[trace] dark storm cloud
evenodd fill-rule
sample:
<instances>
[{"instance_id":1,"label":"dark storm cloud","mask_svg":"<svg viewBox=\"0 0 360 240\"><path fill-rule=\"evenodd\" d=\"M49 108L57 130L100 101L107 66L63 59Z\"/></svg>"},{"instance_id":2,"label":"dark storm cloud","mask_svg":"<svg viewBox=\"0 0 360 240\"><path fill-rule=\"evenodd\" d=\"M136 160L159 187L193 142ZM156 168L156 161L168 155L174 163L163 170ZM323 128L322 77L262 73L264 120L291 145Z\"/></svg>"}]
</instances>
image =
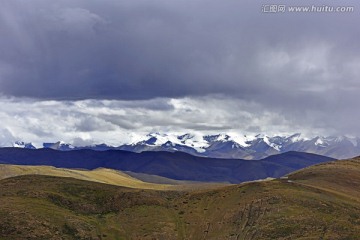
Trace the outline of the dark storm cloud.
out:
<instances>
[{"instance_id":1,"label":"dark storm cloud","mask_svg":"<svg viewBox=\"0 0 360 240\"><path fill-rule=\"evenodd\" d=\"M359 88L360 50L358 41L360 37L359 19L360 5L357 1L280 1L274 3L298 6L313 5L354 6L354 13L283 13L271 14L261 13L261 7L269 1L211 0L155 0L91 1L87 0L57 1L34 0L30 1L9 1L2 1L0 12L0 92L8 96L63 100L86 99L116 99L120 100L157 99L156 104L141 102L142 106L121 102L121 108L142 108L151 110L174 111L173 106L160 98L175 98L208 96L212 94L225 95L232 99L257 103L259 115L266 109L283 116L294 125L302 124L332 129L337 128L340 133L356 132L360 134L360 129L353 119L360 118L356 105ZM89 131L100 123L86 120L83 125ZM114 124L123 125L128 129L139 127L128 122ZM232 122L225 122L220 128L231 126ZM252 129L265 129L255 124ZM332 117L335 111L338 116Z\"/></svg>"},{"instance_id":2,"label":"dark storm cloud","mask_svg":"<svg viewBox=\"0 0 360 240\"><path fill-rule=\"evenodd\" d=\"M345 72L344 65L356 61L359 54L355 47L360 36L356 24L359 12L344 14L295 14L289 13L272 15L261 13L261 6L267 2L255 1L220 1L216 0L152 1L79 1L4 1L2 5L0 26L1 34L0 46L1 50L0 86L3 93L8 95L55 99L76 99L97 98L120 99L146 99L156 97L180 97L188 95L205 95L211 93L220 93L253 98L271 92L280 93L279 98L288 98L286 91L295 92L301 99L303 93L293 90L318 84L323 85L323 81L328 81L321 74L332 69L323 69L321 63L312 70L302 70L297 67L303 61L311 60L311 56L301 56L301 51L309 51L315 54L325 46L327 64L342 77ZM281 53L288 54L290 58L289 62L279 67L275 62L268 72L264 70L263 61L271 62L278 58L282 58ZM286 3L299 4L296 0Z\"/></svg>"}]
</instances>

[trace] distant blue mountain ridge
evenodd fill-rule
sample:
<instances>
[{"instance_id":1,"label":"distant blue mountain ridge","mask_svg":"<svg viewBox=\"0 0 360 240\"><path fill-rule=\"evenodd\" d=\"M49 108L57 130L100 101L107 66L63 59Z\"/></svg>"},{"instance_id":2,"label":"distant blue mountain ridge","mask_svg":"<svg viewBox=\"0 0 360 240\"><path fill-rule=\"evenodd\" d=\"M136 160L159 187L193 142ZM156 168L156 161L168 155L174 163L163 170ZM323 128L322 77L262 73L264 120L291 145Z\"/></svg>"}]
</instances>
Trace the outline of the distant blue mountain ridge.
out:
<instances>
[{"instance_id":1,"label":"distant blue mountain ridge","mask_svg":"<svg viewBox=\"0 0 360 240\"><path fill-rule=\"evenodd\" d=\"M316 164L335 160L328 157L308 153L294 152L289 152L271 156L261 160L224 159L194 156L183 152L172 152L154 151L138 153L120 150L97 151L86 149L81 149L70 151L60 151L47 148L37 149L13 148L0 148L0 164L31 165L37 166L42 165L52 166L60 168L92 169L101 168L107 168L111 169L156 175L178 180L200 181L207 182L217 182L240 183L245 181L249 181L270 178L277 178L294 171Z\"/></svg>"}]
</instances>

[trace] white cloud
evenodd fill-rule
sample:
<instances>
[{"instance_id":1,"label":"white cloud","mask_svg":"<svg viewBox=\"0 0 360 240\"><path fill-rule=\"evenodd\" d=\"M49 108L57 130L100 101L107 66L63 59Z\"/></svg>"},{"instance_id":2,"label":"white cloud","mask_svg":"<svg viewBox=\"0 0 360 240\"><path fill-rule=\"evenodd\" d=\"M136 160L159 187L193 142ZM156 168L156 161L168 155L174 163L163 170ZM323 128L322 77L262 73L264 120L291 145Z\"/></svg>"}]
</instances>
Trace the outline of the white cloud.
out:
<instances>
[{"instance_id":1,"label":"white cloud","mask_svg":"<svg viewBox=\"0 0 360 240\"><path fill-rule=\"evenodd\" d=\"M275 134L290 134L296 132L302 132L306 134L313 134L318 133L320 128L317 129L302 125L299 122L275 112L267 111L259 104L242 100L217 96L206 96L208 97L172 99L156 99L144 101L94 100L70 101L40 101L32 99L0 98L0 116L2 120L2 127L0 127L0 142L2 146L7 145L16 140L31 142L39 146L44 142L52 142L60 140L78 145L85 145L97 143L107 143L113 145L118 145L130 142L141 135L151 132L192 133L223 133L230 132L234 134L248 134L253 135L258 133ZM153 106L164 106L157 108Z\"/></svg>"}]
</instances>

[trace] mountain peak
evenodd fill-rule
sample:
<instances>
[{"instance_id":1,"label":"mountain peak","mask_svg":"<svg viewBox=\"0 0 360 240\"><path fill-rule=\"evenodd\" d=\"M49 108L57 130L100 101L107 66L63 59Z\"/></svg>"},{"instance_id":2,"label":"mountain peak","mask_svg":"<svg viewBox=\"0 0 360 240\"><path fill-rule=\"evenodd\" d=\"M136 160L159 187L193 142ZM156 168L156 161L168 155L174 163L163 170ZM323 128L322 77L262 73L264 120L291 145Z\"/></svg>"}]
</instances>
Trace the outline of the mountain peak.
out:
<instances>
[{"instance_id":1,"label":"mountain peak","mask_svg":"<svg viewBox=\"0 0 360 240\"><path fill-rule=\"evenodd\" d=\"M75 149L75 147L70 144L68 144L62 141L57 141L59 142L51 143L43 143L43 148L50 148L50 149L66 151Z\"/></svg>"},{"instance_id":2,"label":"mountain peak","mask_svg":"<svg viewBox=\"0 0 360 240\"><path fill-rule=\"evenodd\" d=\"M255 136L244 135L233 133L227 134L223 133L211 135L204 135L197 133L192 133L178 134L170 133L164 134L156 132L145 135L137 135L127 143L116 147L107 145L106 144L89 146L74 146L61 141L50 143L44 143L42 148L48 148L65 151L80 149L92 149L98 151L102 151L111 149L137 152L150 151L176 151L185 152L193 155L207 157L253 159L260 159L272 155L282 153L289 151L296 151L312 153L323 155L335 158L348 158L360 155L360 142L359 138L343 136L336 137L332 136L329 137L317 136L313 138L306 138L300 133L284 136L270 136L263 134L258 134ZM28 148L35 149L34 144L18 141L12 144L13 147Z\"/></svg>"},{"instance_id":3,"label":"mountain peak","mask_svg":"<svg viewBox=\"0 0 360 240\"><path fill-rule=\"evenodd\" d=\"M301 133L296 133L292 135L287 138L289 140L292 142L297 142L303 140L302 135L301 137Z\"/></svg>"},{"instance_id":4,"label":"mountain peak","mask_svg":"<svg viewBox=\"0 0 360 240\"><path fill-rule=\"evenodd\" d=\"M17 141L13 143L13 147L20 148L32 149L36 149L36 147L31 143L26 143L22 141Z\"/></svg>"}]
</instances>

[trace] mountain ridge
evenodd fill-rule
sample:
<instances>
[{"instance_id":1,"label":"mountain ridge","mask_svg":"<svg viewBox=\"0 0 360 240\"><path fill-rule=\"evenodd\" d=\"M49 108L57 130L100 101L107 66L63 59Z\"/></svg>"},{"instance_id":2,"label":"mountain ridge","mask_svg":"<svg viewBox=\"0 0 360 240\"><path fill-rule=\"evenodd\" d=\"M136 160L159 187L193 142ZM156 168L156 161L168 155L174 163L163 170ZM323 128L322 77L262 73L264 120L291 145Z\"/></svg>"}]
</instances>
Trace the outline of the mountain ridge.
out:
<instances>
[{"instance_id":1,"label":"mountain ridge","mask_svg":"<svg viewBox=\"0 0 360 240\"><path fill-rule=\"evenodd\" d=\"M294 134L287 136L275 136L271 137L263 134L259 134L255 136L221 134L211 135L181 134L167 134L153 133L145 136L141 136L134 139L130 142L117 146L108 145L104 143L86 146L78 146L60 141L53 143L43 143L43 148L48 148L65 151L84 149L91 149L99 151L112 150L123 150L135 152L153 151L184 152L197 156L219 158L226 158L254 160L258 160L270 156L291 151L295 151L311 153L322 155L338 159L346 159L360 155L360 138L353 138L344 136L338 137L331 136L327 137L317 136L313 138L305 138L299 133ZM17 141L11 146L22 148L35 148L33 144Z\"/></svg>"},{"instance_id":2,"label":"mountain ridge","mask_svg":"<svg viewBox=\"0 0 360 240\"><path fill-rule=\"evenodd\" d=\"M289 152L272 156L261 160L251 161L239 159L228 159L210 158L194 156L183 152L153 152L153 151L137 153L120 150L97 151L84 149L73 151L59 151L51 149L30 149L8 148L0 148L0 163L6 164L25 165L46 165L61 168L81 168L90 170L103 167L117 170L156 175L177 180L199 181L206 182L222 182L237 183L273 177L279 177L296 170L319 163L334 160L331 158L314 154L296 152Z\"/></svg>"}]
</instances>

